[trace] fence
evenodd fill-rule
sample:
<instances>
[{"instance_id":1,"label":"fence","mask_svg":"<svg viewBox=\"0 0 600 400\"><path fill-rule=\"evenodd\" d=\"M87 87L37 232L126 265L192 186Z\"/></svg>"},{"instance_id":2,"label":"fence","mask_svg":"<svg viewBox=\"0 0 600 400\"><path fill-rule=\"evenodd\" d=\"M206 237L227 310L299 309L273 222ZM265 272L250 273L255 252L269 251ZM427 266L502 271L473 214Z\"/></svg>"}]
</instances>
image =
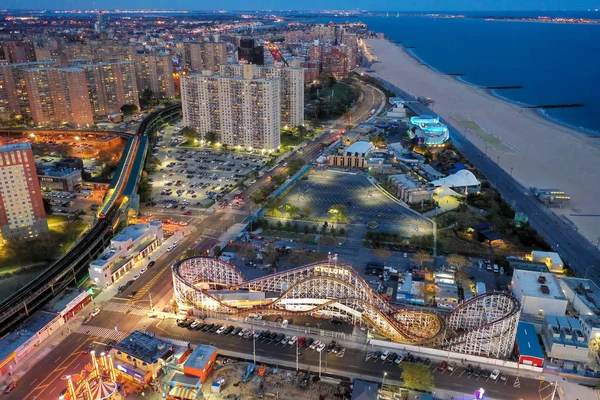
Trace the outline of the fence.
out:
<instances>
[{"instance_id":1,"label":"fence","mask_svg":"<svg viewBox=\"0 0 600 400\"><path fill-rule=\"evenodd\" d=\"M369 343L374 346L404 351L405 353L409 352L415 355L421 356L428 355L439 358L459 360L476 364L481 364L494 365L499 367L526 370L541 373L543 372L543 368L520 364L516 362L497 359L458 353L447 350L443 350L397 343L375 339L371 339Z\"/></svg>"}]
</instances>

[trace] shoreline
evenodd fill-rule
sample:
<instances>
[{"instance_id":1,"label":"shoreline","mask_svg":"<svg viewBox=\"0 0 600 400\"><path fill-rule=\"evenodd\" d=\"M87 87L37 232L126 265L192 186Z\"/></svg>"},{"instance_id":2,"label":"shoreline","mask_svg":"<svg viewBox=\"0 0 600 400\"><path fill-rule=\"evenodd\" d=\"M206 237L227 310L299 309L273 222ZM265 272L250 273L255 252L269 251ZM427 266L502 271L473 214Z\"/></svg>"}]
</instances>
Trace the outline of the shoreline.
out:
<instances>
[{"instance_id":1,"label":"shoreline","mask_svg":"<svg viewBox=\"0 0 600 400\"><path fill-rule=\"evenodd\" d=\"M539 109L531 109L495 95L490 90L441 73L412 55L400 45L385 39L371 39L367 41L371 53L380 61L371 65L375 75L395 85L416 97L431 97L434 101L432 110L450 123L472 143L494 159L499 159L499 165L508 172L524 187L556 188L565 190L572 198L561 208L552 208L555 214L578 228L579 232L588 239L596 241L600 230L600 205L596 200L600 195L600 190L595 183L600 181L600 171L595 168L600 162L600 137L555 121L540 113Z\"/></svg>"},{"instance_id":2,"label":"shoreline","mask_svg":"<svg viewBox=\"0 0 600 400\"><path fill-rule=\"evenodd\" d=\"M532 111L542 118L550 122L574 131L589 138L596 138L600 139L600 131L596 131L576 126L570 124L552 117L546 113L543 108L530 108L534 106L532 105L520 102L501 95L496 93L496 89L489 89L486 87L469 82L461 76L451 76L437 69L433 66L422 59L411 50L404 47L401 43L397 43L387 38L386 40L390 42L399 48L407 55L415 60L418 64L428 68L438 74L452 78L461 83L486 92L490 95L502 101L527 110L527 112Z\"/></svg>"}]
</instances>

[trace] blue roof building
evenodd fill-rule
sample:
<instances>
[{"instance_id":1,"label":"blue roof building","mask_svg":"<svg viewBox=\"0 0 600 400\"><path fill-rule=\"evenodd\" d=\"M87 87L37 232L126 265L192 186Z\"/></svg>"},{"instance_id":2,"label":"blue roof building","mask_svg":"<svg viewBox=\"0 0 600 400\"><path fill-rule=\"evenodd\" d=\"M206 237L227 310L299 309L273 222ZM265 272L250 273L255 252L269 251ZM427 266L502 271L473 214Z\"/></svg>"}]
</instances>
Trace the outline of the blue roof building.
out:
<instances>
[{"instance_id":1,"label":"blue roof building","mask_svg":"<svg viewBox=\"0 0 600 400\"><path fill-rule=\"evenodd\" d=\"M516 337L516 346L515 350L519 357L519 363L527 365L531 365L541 367L543 367L544 361L544 354L540 345L534 325L527 322L519 322Z\"/></svg>"}]
</instances>

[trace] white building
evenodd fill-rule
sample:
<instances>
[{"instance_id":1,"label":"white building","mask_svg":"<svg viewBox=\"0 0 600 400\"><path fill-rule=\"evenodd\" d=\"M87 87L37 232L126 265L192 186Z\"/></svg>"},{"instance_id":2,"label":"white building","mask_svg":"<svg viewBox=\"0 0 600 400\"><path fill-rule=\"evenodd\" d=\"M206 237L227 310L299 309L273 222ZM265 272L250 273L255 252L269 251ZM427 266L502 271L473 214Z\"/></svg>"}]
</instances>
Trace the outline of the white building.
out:
<instances>
[{"instance_id":1,"label":"white building","mask_svg":"<svg viewBox=\"0 0 600 400\"><path fill-rule=\"evenodd\" d=\"M304 124L304 69L300 66L299 62L294 61L291 66L287 67L280 63L275 64L275 66L271 67L247 64L222 65L220 71L221 75L228 76L235 76L239 77L244 76L246 68L251 68L255 77L270 79L278 79L280 82L280 123L282 128L290 129Z\"/></svg>"},{"instance_id":2,"label":"white building","mask_svg":"<svg viewBox=\"0 0 600 400\"><path fill-rule=\"evenodd\" d=\"M533 271L519 270L514 270L512 282L511 283L513 295L521 302L522 308L522 313L542 317L546 315L560 316L564 316L568 302L567 298L563 292L556 275L549 273L542 273Z\"/></svg>"},{"instance_id":3,"label":"white building","mask_svg":"<svg viewBox=\"0 0 600 400\"><path fill-rule=\"evenodd\" d=\"M549 315L545 317L542 332L542 341L546 350L547 355L552 359L556 359L580 362L589 362L589 348L588 344L589 338L584 334L583 329L578 320L574 318L569 318L562 316L555 316Z\"/></svg>"},{"instance_id":4,"label":"white building","mask_svg":"<svg viewBox=\"0 0 600 400\"><path fill-rule=\"evenodd\" d=\"M114 282L133 267L136 263L146 257L160 245L163 239L162 223L153 221L148 224L142 224L132 225L122 230L117 236L112 239L109 247L95 260L91 263L89 268L90 276L94 283L102 288L110 286Z\"/></svg>"},{"instance_id":5,"label":"white building","mask_svg":"<svg viewBox=\"0 0 600 400\"><path fill-rule=\"evenodd\" d=\"M532 251L531 254L526 255L526 259L529 261L538 262L542 262L547 265L550 272L557 273L563 273L564 264L561 258L557 252Z\"/></svg>"},{"instance_id":6,"label":"white building","mask_svg":"<svg viewBox=\"0 0 600 400\"><path fill-rule=\"evenodd\" d=\"M261 78L255 76L253 66L245 64L243 76L232 76L215 75L210 71L205 71L201 74L190 74L183 76L181 88L183 115L184 125L194 128L202 135L212 132L216 133L217 139L221 144L230 146L271 152L277 150L280 145L280 80L272 78Z\"/></svg>"}]
</instances>

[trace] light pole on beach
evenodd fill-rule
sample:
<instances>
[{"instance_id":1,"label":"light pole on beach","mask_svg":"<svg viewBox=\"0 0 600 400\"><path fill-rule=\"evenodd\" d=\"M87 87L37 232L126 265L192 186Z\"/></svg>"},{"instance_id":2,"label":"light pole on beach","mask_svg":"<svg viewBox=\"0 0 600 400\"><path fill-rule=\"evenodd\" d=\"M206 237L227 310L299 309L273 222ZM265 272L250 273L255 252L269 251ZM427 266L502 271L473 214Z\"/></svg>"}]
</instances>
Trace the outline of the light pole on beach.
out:
<instances>
[{"instance_id":1,"label":"light pole on beach","mask_svg":"<svg viewBox=\"0 0 600 400\"><path fill-rule=\"evenodd\" d=\"M510 177L512 177L512 175L514 167L510 167Z\"/></svg>"},{"instance_id":2,"label":"light pole on beach","mask_svg":"<svg viewBox=\"0 0 600 400\"><path fill-rule=\"evenodd\" d=\"M500 156L495 157L497 158L497 165L499 165L499 162Z\"/></svg>"}]
</instances>

